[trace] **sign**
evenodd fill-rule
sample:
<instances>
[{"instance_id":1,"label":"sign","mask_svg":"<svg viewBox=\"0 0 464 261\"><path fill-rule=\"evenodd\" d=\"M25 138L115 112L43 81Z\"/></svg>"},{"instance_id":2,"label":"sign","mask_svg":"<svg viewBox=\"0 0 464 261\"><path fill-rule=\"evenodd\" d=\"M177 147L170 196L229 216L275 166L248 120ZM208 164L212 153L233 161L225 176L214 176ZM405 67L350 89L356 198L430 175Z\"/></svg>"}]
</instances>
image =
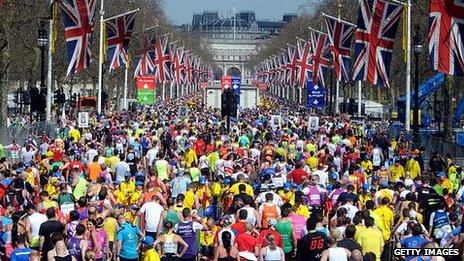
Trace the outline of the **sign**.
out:
<instances>
[{"instance_id":1,"label":"sign","mask_svg":"<svg viewBox=\"0 0 464 261\"><path fill-rule=\"evenodd\" d=\"M230 88L231 88L232 82L232 76L222 76L221 81L221 89Z\"/></svg>"},{"instance_id":2,"label":"sign","mask_svg":"<svg viewBox=\"0 0 464 261\"><path fill-rule=\"evenodd\" d=\"M283 109L282 111L281 109L281 115L284 121L287 122L289 120L289 116L288 111L287 109Z\"/></svg>"},{"instance_id":3,"label":"sign","mask_svg":"<svg viewBox=\"0 0 464 261\"><path fill-rule=\"evenodd\" d=\"M313 85L313 84L312 80L307 80L307 107L312 108L321 108L325 107L325 89L316 85Z\"/></svg>"},{"instance_id":4,"label":"sign","mask_svg":"<svg viewBox=\"0 0 464 261\"><path fill-rule=\"evenodd\" d=\"M136 86L138 90L154 90L156 87L156 77L154 76L142 76L136 78Z\"/></svg>"},{"instance_id":5,"label":"sign","mask_svg":"<svg viewBox=\"0 0 464 261\"><path fill-rule=\"evenodd\" d=\"M188 118L189 112L188 107L186 106L180 106L178 112L178 116L180 119L184 119Z\"/></svg>"},{"instance_id":6,"label":"sign","mask_svg":"<svg viewBox=\"0 0 464 261\"><path fill-rule=\"evenodd\" d=\"M237 106L240 105L240 101L241 87L241 78L236 76L233 76L232 79L232 88L234 91L235 96L236 98L236 102Z\"/></svg>"},{"instance_id":7,"label":"sign","mask_svg":"<svg viewBox=\"0 0 464 261\"><path fill-rule=\"evenodd\" d=\"M137 98L138 102L142 104L151 105L155 104L155 92L151 90L139 90L137 93Z\"/></svg>"},{"instance_id":8,"label":"sign","mask_svg":"<svg viewBox=\"0 0 464 261\"><path fill-rule=\"evenodd\" d=\"M208 86L208 82L202 82L201 81L200 86L202 89L206 89Z\"/></svg>"},{"instance_id":9,"label":"sign","mask_svg":"<svg viewBox=\"0 0 464 261\"><path fill-rule=\"evenodd\" d=\"M282 119L281 121L281 116L279 115L271 115L271 127L274 129L276 129L280 127L281 123Z\"/></svg>"},{"instance_id":10,"label":"sign","mask_svg":"<svg viewBox=\"0 0 464 261\"><path fill-rule=\"evenodd\" d=\"M308 126L308 130L318 130L319 128L319 117L309 117L308 120L309 124Z\"/></svg>"},{"instance_id":11,"label":"sign","mask_svg":"<svg viewBox=\"0 0 464 261\"><path fill-rule=\"evenodd\" d=\"M81 128L88 128L89 126L89 113L87 112L79 112L78 115L78 127Z\"/></svg>"}]
</instances>

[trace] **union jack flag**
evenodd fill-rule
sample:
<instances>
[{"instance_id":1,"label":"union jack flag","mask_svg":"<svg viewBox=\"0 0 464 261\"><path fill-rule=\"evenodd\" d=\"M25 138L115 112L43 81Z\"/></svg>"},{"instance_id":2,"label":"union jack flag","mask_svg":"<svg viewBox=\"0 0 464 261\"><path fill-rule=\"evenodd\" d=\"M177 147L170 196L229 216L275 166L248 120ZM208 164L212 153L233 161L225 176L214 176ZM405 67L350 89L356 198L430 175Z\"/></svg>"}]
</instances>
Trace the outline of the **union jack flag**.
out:
<instances>
[{"instance_id":1,"label":"union jack flag","mask_svg":"<svg viewBox=\"0 0 464 261\"><path fill-rule=\"evenodd\" d=\"M59 0L58 4L62 7L62 11L65 30L65 36L67 44L67 53L69 65L68 64L67 75L76 74L87 68L91 61L91 47L93 26L95 15L96 0Z\"/></svg>"},{"instance_id":2,"label":"union jack flag","mask_svg":"<svg viewBox=\"0 0 464 261\"><path fill-rule=\"evenodd\" d=\"M183 49L184 48L177 48L174 52L174 60L173 69L174 79L176 86L178 86L184 83L185 83L185 53Z\"/></svg>"},{"instance_id":3,"label":"union jack flag","mask_svg":"<svg viewBox=\"0 0 464 261\"><path fill-rule=\"evenodd\" d=\"M117 69L123 65L126 65L128 57L127 52L131 38L132 32L134 27L135 17L135 12L123 16L106 21L107 44L108 48L108 59L110 62L110 71Z\"/></svg>"},{"instance_id":4,"label":"union jack flag","mask_svg":"<svg viewBox=\"0 0 464 261\"><path fill-rule=\"evenodd\" d=\"M141 76L148 75L152 75L154 74L154 70L155 64L154 66L155 50L154 51L152 43L149 39L148 41L148 36L144 36L144 38L142 44L142 50L140 54L140 55L134 57L134 66L135 64L134 78Z\"/></svg>"},{"instance_id":5,"label":"union jack flag","mask_svg":"<svg viewBox=\"0 0 464 261\"><path fill-rule=\"evenodd\" d=\"M351 64L350 60L351 52L351 40L356 28L342 21L326 17L325 19L327 27L328 32L328 36L330 41L331 52L333 57L334 69L337 81L343 80L345 83L349 82L349 75Z\"/></svg>"},{"instance_id":6,"label":"union jack flag","mask_svg":"<svg viewBox=\"0 0 464 261\"><path fill-rule=\"evenodd\" d=\"M295 48L291 46L288 46L287 49L287 54L289 61L288 59L287 68L287 83L293 86L295 85L296 75L296 69L297 57L297 53Z\"/></svg>"},{"instance_id":7,"label":"union jack flag","mask_svg":"<svg viewBox=\"0 0 464 261\"><path fill-rule=\"evenodd\" d=\"M279 61L279 83L282 85L286 84L287 74L288 73L287 69L288 57L286 52L282 52L278 57Z\"/></svg>"},{"instance_id":8,"label":"union jack flag","mask_svg":"<svg viewBox=\"0 0 464 261\"><path fill-rule=\"evenodd\" d=\"M317 32L313 30L311 33L311 42L313 53L313 60L312 58L313 66L312 79L314 84L320 87L325 87L324 75L327 70L329 65L330 49L330 43L327 35Z\"/></svg>"},{"instance_id":9,"label":"union jack flag","mask_svg":"<svg viewBox=\"0 0 464 261\"><path fill-rule=\"evenodd\" d=\"M201 60L198 56L194 55L193 57L192 55L192 66L194 82L196 83L200 83L201 79L201 72L200 70L202 61Z\"/></svg>"},{"instance_id":10,"label":"union jack flag","mask_svg":"<svg viewBox=\"0 0 464 261\"><path fill-rule=\"evenodd\" d=\"M306 40L303 44L302 40L297 42L296 73L296 79L298 86L302 88L304 87L309 75L313 70L313 66L312 61L313 56L311 53L311 43L307 41Z\"/></svg>"},{"instance_id":11,"label":"union jack flag","mask_svg":"<svg viewBox=\"0 0 464 261\"><path fill-rule=\"evenodd\" d=\"M148 50L144 52L141 55L134 57L135 70L134 74L134 78L141 76L148 75L153 75L154 73L154 65L153 61L154 57L154 53L152 50Z\"/></svg>"},{"instance_id":12,"label":"union jack flag","mask_svg":"<svg viewBox=\"0 0 464 261\"><path fill-rule=\"evenodd\" d=\"M192 84L193 82L193 67L191 63L192 62L191 55L187 52L185 52L184 64L185 66L185 82L188 84Z\"/></svg>"},{"instance_id":13,"label":"union jack flag","mask_svg":"<svg viewBox=\"0 0 464 261\"><path fill-rule=\"evenodd\" d=\"M430 25L429 32L429 49L430 59L434 69L435 70L451 75L464 76L464 0L430 0L430 15L429 21Z\"/></svg>"},{"instance_id":14,"label":"union jack flag","mask_svg":"<svg viewBox=\"0 0 464 261\"><path fill-rule=\"evenodd\" d=\"M157 78L159 83L161 83L172 78L171 73L171 59L170 55L171 55L169 48L168 41L167 37L163 37L157 40L155 44L154 57L153 64L154 62L154 73Z\"/></svg>"},{"instance_id":15,"label":"union jack flag","mask_svg":"<svg viewBox=\"0 0 464 261\"><path fill-rule=\"evenodd\" d=\"M367 80L373 84L379 86L390 87L389 78L391 60L395 37L402 12L403 6L393 3L388 3L382 0L359 0L359 5L357 25L357 29L355 35L356 40L353 80Z\"/></svg>"}]
</instances>

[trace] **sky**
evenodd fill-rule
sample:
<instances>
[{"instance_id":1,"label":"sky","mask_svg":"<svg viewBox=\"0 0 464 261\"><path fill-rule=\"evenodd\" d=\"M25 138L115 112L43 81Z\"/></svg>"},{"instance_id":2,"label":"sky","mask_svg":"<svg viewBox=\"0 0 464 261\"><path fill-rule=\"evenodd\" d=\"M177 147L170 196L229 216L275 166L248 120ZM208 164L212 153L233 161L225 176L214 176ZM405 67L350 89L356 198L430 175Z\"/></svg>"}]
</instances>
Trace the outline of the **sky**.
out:
<instances>
[{"instance_id":1,"label":"sky","mask_svg":"<svg viewBox=\"0 0 464 261\"><path fill-rule=\"evenodd\" d=\"M172 22L177 25L191 23L192 17L194 13L203 13L203 11L219 11L219 14L224 16L232 12L233 2L232 0L164 0L165 8L165 12ZM236 4L236 12L243 11L255 11L257 19L281 20L284 13L297 13L300 6L314 1L308 0L235 0Z\"/></svg>"}]
</instances>

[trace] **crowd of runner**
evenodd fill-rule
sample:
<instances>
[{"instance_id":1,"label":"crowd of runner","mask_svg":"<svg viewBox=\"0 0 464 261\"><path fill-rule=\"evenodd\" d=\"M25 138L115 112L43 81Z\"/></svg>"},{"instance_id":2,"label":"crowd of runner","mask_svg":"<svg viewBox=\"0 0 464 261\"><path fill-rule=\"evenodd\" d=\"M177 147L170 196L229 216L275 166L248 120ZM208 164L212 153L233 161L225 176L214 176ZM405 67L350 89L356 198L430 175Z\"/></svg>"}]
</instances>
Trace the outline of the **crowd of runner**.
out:
<instances>
[{"instance_id":1,"label":"crowd of runner","mask_svg":"<svg viewBox=\"0 0 464 261\"><path fill-rule=\"evenodd\" d=\"M218 111L204 110L197 95L134 111L114 112L99 119L92 117L90 127L81 129L73 119L64 122L52 139L45 134L29 139L23 145L13 141L0 147L0 214L1 218L0 249L2 260L79 260L146 260L273 260L392 260L394 248L458 248L460 255L444 257L406 256L393 258L409 260L462 260L464 231L461 227L464 197L464 174L451 157L438 154L426 155L403 135L388 137L387 123L356 122L347 116L320 116L316 126L308 121L309 112L305 109L264 96L258 109L242 111L237 119L232 119L229 131ZM179 117L178 109L182 105L189 105L188 117ZM283 114L282 120L276 123L271 121L271 115ZM425 165L424 156L430 157Z\"/></svg>"}]
</instances>

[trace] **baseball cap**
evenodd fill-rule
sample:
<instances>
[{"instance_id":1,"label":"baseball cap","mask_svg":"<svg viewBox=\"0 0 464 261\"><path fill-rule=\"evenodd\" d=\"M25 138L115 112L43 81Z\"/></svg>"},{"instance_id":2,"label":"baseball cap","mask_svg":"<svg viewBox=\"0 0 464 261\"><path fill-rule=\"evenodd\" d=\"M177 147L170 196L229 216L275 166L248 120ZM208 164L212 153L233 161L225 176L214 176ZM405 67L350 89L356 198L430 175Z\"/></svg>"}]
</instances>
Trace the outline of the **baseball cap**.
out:
<instances>
[{"instance_id":1,"label":"baseball cap","mask_svg":"<svg viewBox=\"0 0 464 261\"><path fill-rule=\"evenodd\" d=\"M413 210L412 209L409 213L409 217L412 219L416 219L417 217L417 212Z\"/></svg>"},{"instance_id":2,"label":"baseball cap","mask_svg":"<svg viewBox=\"0 0 464 261\"><path fill-rule=\"evenodd\" d=\"M445 177L446 176L444 172L439 172L438 177Z\"/></svg>"},{"instance_id":3,"label":"baseball cap","mask_svg":"<svg viewBox=\"0 0 464 261\"><path fill-rule=\"evenodd\" d=\"M202 176L199 178L199 184L204 185L206 184L206 177Z\"/></svg>"},{"instance_id":4,"label":"baseball cap","mask_svg":"<svg viewBox=\"0 0 464 261\"><path fill-rule=\"evenodd\" d=\"M148 246L153 245L154 241L153 237L149 236L145 236L142 240L142 244L146 245Z\"/></svg>"},{"instance_id":5,"label":"baseball cap","mask_svg":"<svg viewBox=\"0 0 464 261\"><path fill-rule=\"evenodd\" d=\"M143 182L139 181L137 181L136 184L136 186L143 186Z\"/></svg>"},{"instance_id":6,"label":"baseball cap","mask_svg":"<svg viewBox=\"0 0 464 261\"><path fill-rule=\"evenodd\" d=\"M338 176L337 173L331 173L330 177L328 178L332 178L330 179L336 180Z\"/></svg>"},{"instance_id":7,"label":"baseball cap","mask_svg":"<svg viewBox=\"0 0 464 261\"><path fill-rule=\"evenodd\" d=\"M130 172L127 172L123 175L126 177L131 177L132 176Z\"/></svg>"},{"instance_id":8,"label":"baseball cap","mask_svg":"<svg viewBox=\"0 0 464 261\"><path fill-rule=\"evenodd\" d=\"M380 185L382 188L387 188L388 186L388 181L384 180L383 180Z\"/></svg>"},{"instance_id":9,"label":"baseball cap","mask_svg":"<svg viewBox=\"0 0 464 261\"><path fill-rule=\"evenodd\" d=\"M285 190L289 190L291 187L290 183L284 183L283 186L284 191Z\"/></svg>"},{"instance_id":10,"label":"baseball cap","mask_svg":"<svg viewBox=\"0 0 464 261\"><path fill-rule=\"evenodd\" d=\"M363 189L364 191L368 191L369 189L369 185L366 183L363 184Z\"/></svg>"}]
</instances>

